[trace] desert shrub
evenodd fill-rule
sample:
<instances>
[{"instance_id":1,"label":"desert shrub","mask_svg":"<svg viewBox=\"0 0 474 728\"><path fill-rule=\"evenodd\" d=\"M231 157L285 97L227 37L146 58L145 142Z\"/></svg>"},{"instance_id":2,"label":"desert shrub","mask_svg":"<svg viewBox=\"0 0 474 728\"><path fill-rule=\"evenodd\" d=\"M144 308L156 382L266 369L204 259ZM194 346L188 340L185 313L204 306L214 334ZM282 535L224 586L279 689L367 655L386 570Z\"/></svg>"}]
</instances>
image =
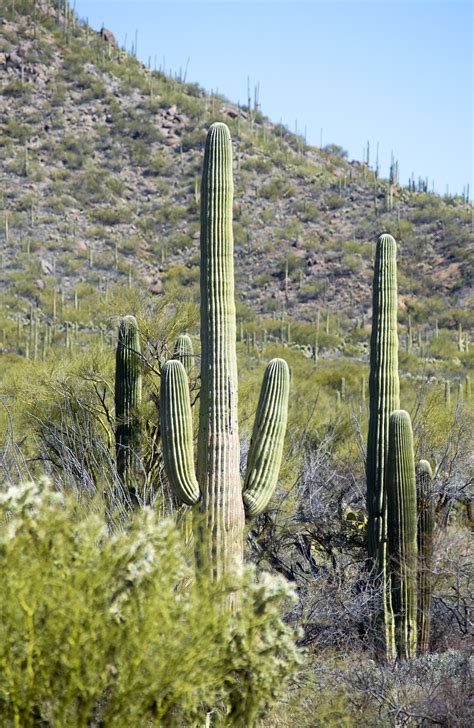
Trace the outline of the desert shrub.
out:
<instances>
[{"instance_id":1,"label":"desert shrub","mask_svg":"<svg viewBox=\"0 0 474 728\"><path fill-rule=\"evenodd\" d=\"M273 177L273 178L261 186L259 191L260 195L266 199L274 201L281 199L290 197L295 194L295 190L284 177Z\"/></svg>"},{"instance_id":2,"label":"desert shrub","mask_svg":"<svg viewBox=\"0 0 474 728\"><path fill-rule=\"evenodd\" d=\"M0 561L2 570L0 672L0 713L2 726L32 726L141 725L172 726L201 724L212 709L216 724L252 726L267 704L276 700L283 678L298 662L292 631L278 615L282 601L290 595L283 580L264 576L258 583L250 570L231 584L212 585L194 581L178 531L170 520L159 520L151 509L144 509L119 528L110 528L98 504L84 503L55 490L45 478L11 487L0 496ZM219 605L231 589L242 604L235 617Z\"/></svg>"},{"instance_id":3,"label":"desert shrub","mask_svg":"<svg viewBox=\"0 0 474 728\"><path fill-rule=\"evenodd\" d=\"M341 208L345 205L345 200L340 195L336 194L332 194L327 197L326 202L328 209L333 210Z\"/></svg>"},{"instance_id":4,"label":"desert shrub","mask_svg":"<svg viewBox=\"0 0 474 728\"><path fill-rule=\"evenodd\" d=\"M184 152L194 149L198 149L201 150L205 139L205 131L202 129L196 129L193 131L184 131L182 138L181 147Z\"/></svg>"},{"instance_id":5,"label":"desert shrub","mask_svg":"<svg viewBox=\"0 0 474 728\"><path fill-rule=\"evenodd\" d=\"M323 149L329 156L338 157L345 159L348 157L348 152L344 148L336 144L332 143L324 146Z\"/></svg>"},{"instance_id":6,"label":"desert shrub","mask_svg":"<svg viewBox=\"0 0 474 728\"><path fill-rule=\"evenodd\" d=\"M104 225L116 225L124 223L128 221L130 217L130 212L124 207L116 207L112 208L108 207L93 207L90 212L91 218L97 223Z\"/></svg>"},{"instance_id":7,"label":"desert shrub","mask_svg":"<svg viewBox=\"0 0 474 728\"><path fill-rule=\"evenodd\" d=\"M261 173L267 173L271 171L273 167L272 160L266 157L260 156L249 156L244 159L241 166L242 170L255 171Z\"/></svg>"}]
</instances>

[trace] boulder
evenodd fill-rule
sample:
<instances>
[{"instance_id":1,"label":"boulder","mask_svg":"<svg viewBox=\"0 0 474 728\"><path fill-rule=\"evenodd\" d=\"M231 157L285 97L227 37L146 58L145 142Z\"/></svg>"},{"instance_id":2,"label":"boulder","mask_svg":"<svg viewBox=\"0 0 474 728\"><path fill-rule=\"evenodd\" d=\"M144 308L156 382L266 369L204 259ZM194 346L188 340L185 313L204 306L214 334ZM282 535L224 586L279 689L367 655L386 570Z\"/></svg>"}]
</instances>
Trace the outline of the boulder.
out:
<instances>
[{"instance_id":1,"label":"boulder","mask_svg":"<svg viewBox=\"0 0 474 728\"><path fill-rule=\"evenodd\" d=\"M102 27L99 34L102 40L112 45L117 46L117 43L114 35L112 31L109 30L104 27Z\"/></svg>"},{"instance_id":2,"label":"boulder","mask_svg":"<svg viewBox=\"0 0 474 728\"><path fill-rule=\"evenodd\" d=\"M163 283L162 283L161 279L157 278L155 278L150 285L149 289L152 294L159 295L163 295L164 291Z\"/></svg>"},{"instance_id":3,"label":"boulder","mask_svg":"<svg viewBox=\"0 0 474 728\"><path fill-rule=\"evenodd\" d=\"M178 145L182 142L181 141L179 137L175 135L169 135L164 141L165 146L173 147Z\"/></svg>"},{"instance_id":4,"label":"boulder","mask_svg":"<svg viewBox=\"0 0 474 728\"><path fill-rule=\"evenodd\" d=\"M53 272L53 267L51 263L47 260L45 259L41 259L40 262L41 269L44 274L52 274Z\"/></svg>"},{"instance_id":5,"label":"boulder","mask_svg":"<svg viewBox=\"0 0 474 728\"><path fill-rule=\"evenodd\" d=\"M20 67L22 63L22 60L20 56L17 52L13 51L12 53L8 54L7 54L6 58L7 64L12 66L15 67Z\"/></svg>"}]
</instances>

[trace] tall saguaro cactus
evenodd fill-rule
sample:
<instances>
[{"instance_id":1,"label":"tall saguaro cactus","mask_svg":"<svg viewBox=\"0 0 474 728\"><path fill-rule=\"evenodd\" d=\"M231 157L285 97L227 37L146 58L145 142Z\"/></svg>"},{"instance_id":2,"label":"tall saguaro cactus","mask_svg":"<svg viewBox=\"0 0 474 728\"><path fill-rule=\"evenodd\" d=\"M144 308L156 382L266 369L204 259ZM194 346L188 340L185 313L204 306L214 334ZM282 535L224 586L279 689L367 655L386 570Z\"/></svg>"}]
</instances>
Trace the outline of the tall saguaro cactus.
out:
<instances>
[{"instance_id":1,"label":"tall saguaro cactus","mask_svg":"<svg viewBox=\"0 0 474 728\"><path fill-rule=\"evenodd\" d=\"M392 602L395 624L395 639L397 655L401 660L416 656L417 636L417 529L416 484L412 427L410 417L405 410L397 410L390 415L389 434L387 493L389 565Z\"/></svg>"},{"instance_id":2,"label":"tall saguaro cactus","mask_svg":"<svg viewBox=\"0 0 474 728\"><path fill-rule=\"evenodd\" d=\"M394 656L393 618L387 572L387 505L386 488L389 420L391 412L399 408L398 344L397 323L397 290L396 243L392 235L380 235L376 248L373 284L373 315L370 352L369 399L370 404L366 468L368 524L368 552L370 562L382 585L386 654L389 659Z\"/></svg>"},{"instance_id":3,"label":"tall saguaro cactus","mask_svg":"<svg viewBox=\"0 0 474 728\"><path fill-rule=\"evenodd\" d=\"M416 470L418 513L418 650L419 654L426 654L429 650L431 618L432 588L433 537L435 521L435 508L432 490L432 482L433 474L429 462L425 460L420 460Z\"/></svg>"},{"instance_id":4,"label":"tall saguaro cactus","mask_svg":"<svg viewBox=\"0 0 474 728\"><path fill-rule=\"evenodd\" d=\"M249 516L254 516L264 509L276 485L281 459L286 424L289 390L289 371L285 361L278 359L271 361L266 370L252 438L243 494L239 471L240 449L237 414L238 396L234 286L232 214L233 193L231 140L227 126L221 123L211 125L207 137L204 158L201 193L201 386L197 468L197 478L193 468L191 416L185 369L179 361L169 361L163 366L160 403L162 436L165 464L175 494L184 502L196 504L197 515L195 532L199 565L214 578L218 578L243 562L244 506Z\"/></svg>"},{"instance_id":5,"label":"tall saguaro cactus","mask_svg":"<svg viewBox=\"0 0 474 728\"><path fill-rule=\"evenodd\" d=\"M140 444L140 409L142 393L141 352L138 324L134 316L129 315L123 318L119 326L116 353L115 387L116 443L116 453L117 471L132 500L136 503L136 465Z\"/></svg>"}]
</instances>

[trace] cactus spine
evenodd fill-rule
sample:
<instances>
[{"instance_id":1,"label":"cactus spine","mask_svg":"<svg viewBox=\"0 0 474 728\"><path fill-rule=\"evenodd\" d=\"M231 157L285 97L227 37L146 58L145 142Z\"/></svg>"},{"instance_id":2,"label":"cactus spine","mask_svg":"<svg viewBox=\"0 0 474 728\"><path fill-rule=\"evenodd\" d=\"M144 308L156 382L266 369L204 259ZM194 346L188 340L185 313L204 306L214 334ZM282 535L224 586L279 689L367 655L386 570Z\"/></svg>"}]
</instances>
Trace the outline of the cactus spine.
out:
<instances>
[{"instance_id":1,"label":"cactus spine","mask_svg":"<svg viewBox=\"0 0 474 728\"><path fill-rule=\"evenodd\" d=\"M429 462L425 460L420 460L417 466L416 475L418 506L418 643L418 654L425 654L429 651L431 616L432 586L433 535L435 520L435 510L432 489L432 482L433 474Z\"/></svg>"},{"instance_id":2,"label":"cactus spine","mask_svg":"<svg viewBox=\"0 0 474 728\"><path fill-rule=\"evenodd\" d=\"M206 141L201 190L201 386L197 468L197 477L193 479L191 450L190 411L184 367L179 361L167 361L162 369L161 414L163 447L165 464L175 494L181 498L185 493L193 503L198 499L195 532L198 565L213 578L217 578L240 566L243 558L244 503L249 516L257 515L266 506L276 484L283 445L288 400L289 374L287 364L281 360L270 361L265 374L250 450L243 497L239 471L240 451L237 415L237 374L233 252L232 211L233 192L231 139L227 126L218 122L210 127Z\"/></svg>"},{"instance_id":3,"label":"cactus spine","mask_svg":"<svg viewBox=\"0 0 474 728\"><path fill-rule=\"evenodd\" d=\"M173 355L173 359L181 361L187 374L189 374L193 367L194 363L194 351L191 338L186 334L181 334L176 341Z\"/></svg>"},{"instance_id":4,"label":"cactus spine","mask_svg":"<svg viewBox=\"0 0 474 728\"><path fill-rule=\"evenodd\" d=\"M383 606L385 629L385 650L390 660L394 655L393 615L390 602L390 590L387 571L387 501L386 490L389 420L391 412L399 408L398 346L397 323L397 293L396 242L391 235L381 235L376 246L373 286L373 316L370 346L369 403L369 419L366 472L367 484L368 534L368 553L370 563L381 583L383 591Z\"/></svg>"},{"instance_id":5,"label":"cactus spine","mask_svg":"<svg viewBox=\"0 0 474 728\"><path fill-rule=\"evenodd\" d=\"M136 494L137 457L140 445L140 409L142 393L141 358L141 351L138 325L135 316L125 316L120 323L116 351L115 387L116 445L116 453L117 471L134 504L138 501Z\"/></svg>"},{"instance_id":6,"label":"cactus spine","mask_svg":"<svg viewBox=\"0 0 474 728\"><path fill-rule=\"evenodd\" d=\"M396 410L390 415L389 434L387 492L389 565L392 602L395 624L395 640L398 659L406 659L416 656L417 632L417 523L416 500L416 481L412 430L410 417L405 410Z\"/></svg>"}]
</instances>

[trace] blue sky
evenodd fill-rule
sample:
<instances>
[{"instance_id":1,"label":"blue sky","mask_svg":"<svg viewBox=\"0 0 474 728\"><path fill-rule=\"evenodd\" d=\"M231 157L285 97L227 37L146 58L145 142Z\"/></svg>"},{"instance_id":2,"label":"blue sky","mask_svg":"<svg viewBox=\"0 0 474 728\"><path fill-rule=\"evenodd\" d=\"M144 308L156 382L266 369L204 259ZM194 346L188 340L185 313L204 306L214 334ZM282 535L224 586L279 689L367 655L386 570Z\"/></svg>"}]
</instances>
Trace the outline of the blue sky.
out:
<instances>
[{"instance_id":1,"label":"blue sky","mask_svg":"<svg viewBox=\"0 0 474 728\"><path fill-rule=\"evenodd\" d=\"M460 192L469 181L473 198L473 7L471 2L454 0L219 0L76 0L76 12L98 30L103 24L114 32L119 44L131 48L137 30L138 57L145 62L151 61L175 72L188 66L187 79L224 94L231 100L246 103L248 76L252 87L259 82L261 110L277 123L280 119L292 129L306 130L308 142L319 146L322 128L323 144L336 143L347 149L350 157L360 159L368 139L374 154L378 141L383 175L387 174L391 150L399 160L401 181L405 183L412 172L434 181L437 192Z\"/></svg>"}]
</instances>

